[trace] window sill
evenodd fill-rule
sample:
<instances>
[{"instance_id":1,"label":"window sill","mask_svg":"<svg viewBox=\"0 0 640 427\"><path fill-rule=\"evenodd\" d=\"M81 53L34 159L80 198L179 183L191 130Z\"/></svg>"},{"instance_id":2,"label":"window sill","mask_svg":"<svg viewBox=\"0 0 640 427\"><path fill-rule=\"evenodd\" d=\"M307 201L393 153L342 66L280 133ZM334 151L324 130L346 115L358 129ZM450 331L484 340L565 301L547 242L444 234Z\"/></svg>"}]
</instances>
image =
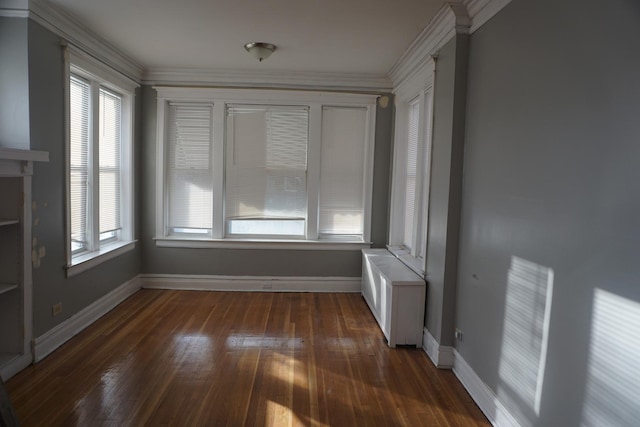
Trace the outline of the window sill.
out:
<instances>
[{"instance_id":1,"label":"window sill","mask_svg":"<svg viewBox=\"0 0 640 427\"><path fill-rule=\"evenodd\" d=\"M406 248L399 246L387 246L387 249L398 259L409 268L421 277L426 278L424 263L424 260L414 257Z\"/></svg>"},{"instance_id":2,"label":"window sill","mask_svg":"<svg viewBox=\"0 0 640 427\"><path fill-rule=\"evenodd\" d=\"M248 249L261 250L265 249L290 250L360 250L364 248L370 248L372 243L368 242L350 241L335 241L286 240L252 240L230 239L191 239L169 238L155 238L156 246L159 247L182 248L213 248L236 249Z\"/></svg>"},{"instance_id":3,"label":"window sill","mask_svg":"<svg viewBox=\"0 0 640 427\"><path fill-rule=\"evenodd\" d=\"M98 251L82 254L72 258L71 263L66 266L66 276L69 277L73 276L88 270L102 263L119 256L134 249L136 244L137 240L132 240L134 241L118 242L107 245Z\"/></svg>"}]
</instances>

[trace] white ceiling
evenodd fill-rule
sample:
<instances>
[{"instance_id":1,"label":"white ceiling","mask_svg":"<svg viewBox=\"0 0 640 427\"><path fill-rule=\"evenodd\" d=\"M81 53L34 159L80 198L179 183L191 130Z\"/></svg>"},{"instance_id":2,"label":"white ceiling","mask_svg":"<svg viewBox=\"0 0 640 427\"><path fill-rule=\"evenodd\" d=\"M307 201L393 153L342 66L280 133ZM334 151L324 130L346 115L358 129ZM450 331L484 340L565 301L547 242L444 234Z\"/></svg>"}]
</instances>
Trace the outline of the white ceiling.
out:
<instances>
[{"instance_id":1,"label":"white ceiling","mask_svg":"<svg viewBox=\"0 0 640 427\"><path fill-rule=\"evenodd\" d=\"M212 70L276 71L351 73L374 75L385 75L419 34L445 1L438 0L181 0L49 0L56 6L76 18L87 27L148 69L182 68ZM268 59L260 63L243 49L243 44L253 41L269 42L278 46L277 51Z\"/></svg>"}]
</instances>

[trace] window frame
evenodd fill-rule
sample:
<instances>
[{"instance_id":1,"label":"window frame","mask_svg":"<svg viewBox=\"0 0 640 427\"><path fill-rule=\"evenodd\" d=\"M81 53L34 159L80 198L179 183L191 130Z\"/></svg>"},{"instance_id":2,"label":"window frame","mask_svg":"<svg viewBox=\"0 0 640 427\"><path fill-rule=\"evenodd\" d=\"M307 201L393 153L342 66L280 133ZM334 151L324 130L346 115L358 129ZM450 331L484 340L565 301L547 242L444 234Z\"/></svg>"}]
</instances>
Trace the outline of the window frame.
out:
<instances>
[{"instance_id":1,"label":"window frame","mask_svg":"<svg viewBox=\"0 0 640 427\"><path fill-rule=\"evenodd\" d=\"M129 251L135 247L134 232L134 174L133 163L134 159L133 140L135 90L138 84L73 46L66 46L65 51L65 74L64 78L65 96L65 173L66 185L65 204L66 228L65 232L66 272L67 277L73 276ZM70 155L71 151L70 140L70 82L73 75L89 84L89 150L88 171L91 183L88 189L90 202L89 206L87 232L91 236L88 250L72 252L71 229L71 187L70 176L71 170ZM99 159L99 105L101 88L121 98L120 137L120 215L121 229L113 237L100 241L99 224L99 176L100 172Z\"/></svg>"},{"instance_id":2,"label":"window frame","mask_svg":"<svg viewBox=\"0 0 640 427\"><path fill-rule=\"evenodd\" d=\"M430 187L432 152L434 89L434 76L435 62L430 59L410 78L404 82L394 91L396 110L394 145L394 156L392 170L391 205L388 249L412 270L424 277L426 268L428 233ZM417 102L419 110L418 119L417 162L415 196L413 218L413 239L411 247L404 245L406 209L406 164L408 153L409 121L410 107Z\"/></svg>"},{"instance_id":3,"label":"window frame","mask_svg":"<svg viewBox=\"0 0 640 427\"><path fill-rule=\"evenodd\" d=\"M314 92L265 89L261 90L177 87L157 86L157 140L156 163L156 217L155 242L158 247L189 247L251 249L259 248L270 249L308 249L331 250L340 249L351 250L370 247L370 239L375 123L377 95L367 94ZM226 160L225 152L226 112L227 105L252 104L263 106L304 106L309 108L309 137L307 151L307 211L305 236L301 238L279 238L275 236L259 236L228 237L225 232L226 222L224 215L224 188ZM211 234L205 236L169 235L167 225L167 203L166 160L168 133L168 105L172 103L203 103L212 104L212 147L211 151L213 170L213 221ZM364 218L362 239L320 239L318 235L318 218L320 182L320 164L322 137L322 110L323 106L365 108L367 112L366 118L363 189Z\"/></svg>"}]
</instances>

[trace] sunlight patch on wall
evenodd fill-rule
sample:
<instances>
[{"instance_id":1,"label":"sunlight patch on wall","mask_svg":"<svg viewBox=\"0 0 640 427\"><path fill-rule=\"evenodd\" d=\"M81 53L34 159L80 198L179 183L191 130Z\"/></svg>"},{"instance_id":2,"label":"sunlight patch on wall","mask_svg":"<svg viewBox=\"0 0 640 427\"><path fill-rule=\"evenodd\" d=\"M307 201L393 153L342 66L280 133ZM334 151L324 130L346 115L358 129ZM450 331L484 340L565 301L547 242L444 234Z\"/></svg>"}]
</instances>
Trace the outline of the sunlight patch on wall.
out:
<instances>
[{"instance_id":1,"label":"sunlight patch on wall","mask_svg":"<svg viewBox=\"0 0 640 427\"><path fill-rule=\"evenodd\" d=\"M550 315L553 290L554 273L552 269L517 257L512 257L508 275L502 348L499 370L500 382L498 386L498 396L522 422L539 415L547 351Z\"/></svg>"},{"instance_id":2,"label":"sunlight patch on wall","mask_svg":"<svg viewBox=\"0 0 640 427\"><path fill-rule=\"evenodd\" d=\"M595 288L592 325L585 397L581 426L637 426L640 418L640 303L622 297L600 289Z\"/></svg>"}]
</instances>

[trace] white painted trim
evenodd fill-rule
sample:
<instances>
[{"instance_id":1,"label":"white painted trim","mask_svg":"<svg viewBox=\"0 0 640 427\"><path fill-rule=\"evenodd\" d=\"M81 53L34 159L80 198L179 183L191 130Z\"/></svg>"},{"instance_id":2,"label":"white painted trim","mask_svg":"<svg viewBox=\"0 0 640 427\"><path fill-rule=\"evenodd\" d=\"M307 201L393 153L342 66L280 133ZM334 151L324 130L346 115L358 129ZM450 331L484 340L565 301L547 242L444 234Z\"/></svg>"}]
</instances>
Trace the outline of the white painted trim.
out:
<instances>
[{"instance_id":1,"label":"white painted trim","mask_svg":"<svg viewBox=\"0 0 640 427\"><path fill-rule=\"evenodd\" d=\"M520 424L499 400L497 396L491 388L485 384L482 380L454 348L453 353L454 357L453 372L494 427L520 427Z\"/></svg>"},{"instance_id":2,"label":"white painted trim","mask_svg":"<svg viewBox=\"0 0 640 427\"><path fill-rule=\"evenodd\" d=\"M423 349L437 368L444 369L451 369L454 365L454 348L450 346L441 346L431 334L425 326L423 333Z\"/></svg>"},{"instance_id":3,"label":"white painted trim","mask_svg":"<svg viewBox=\"0 0 640 427\"><path fill-rule=\"evenodd\" d=\"M412 75L457 33L468 33L471 22L464 6L460 0L446 2L427 25L421 33L411 44L402 56L390 70L388 74L393 83L394 88L396 88Z\"/></svg>"},{"instance_id":4,"label":"white painted trim","mask_svg":"<svg viewBox=\"0 0 640 427\"><path fill-rule=\"evenodd\" d=\"M184 248L213 248L262 250L267 249L292 250L355 250L359 251L371 247L372 242L353 242L331 241L310 241L306 240L294 241L248 240L224 239L190 239L168 238L155 238L156 246L161 247Z\"/></svg>"},{"instance_id":5,"label":"white painted trim","mask_svg":"<svg viewBox=\"0 0 640 427\"><path fill-rule=\"evenodd\" d=\"M13 359L5 363L0 370L0 375L4 381L6 381L22 370L29 366L32 362L32 355L30 352L27 354L20 355Z\"/></svg>"},{"instance_id":6,"label":"white painted trim","mask_svg":"<svg viewBox=\"0 0 640 427\"><path fill-rule=\"evenodd\" d=\"M187 290L214 291L255 291L274 292L332 292L359 293L361 286L361 277L298 277L276 276L230 276L208 275L184 275L162 274L141 274L140 279L143 288L158 289Z\"/></svg>"},{"instance_id":7,"label":"white painted trim","mask_svg":"<svg viewBox=\"0 0 640 427\"><path fill-rule=\"evenodd\" d=\"M97 251L85 254L72 258L71 265L66 266L66 274L68 278L88 270L102 263L117 257L134 249L136 245L137 240L131 241L121 241L102 247Z\"/></svg>"},{"instance_id":8,"label":"white painted trim","mask_svg":"<svg viewBox=\"0 0 640 427\"><path fill-rule=\"evenodd\" d=\"M109 88L117 92L125 92L121 95L132 97L139 84L130 78L125 76L99 60L73 45L66 46L65 58L69 65L71 73L81 75L89 80L97 81L101 85Z\"/></svg>"},{"instance_id":9,"label":"white painted trim","mask_svg":"<svg viewBox=\"0 0 640 427\"><path fill-rule=\"evenodd\" d=\"M42 0L29 0L29 17L47 29L67 40L100 61L112 67L134 81L140 82L143 71L143 66L112 44L97 35L79 20L58 8L48 1Z\"/></svg>"},{"instance_id":10,"label":"white painted trim","mask_svg":"<svg viewBox=\"0 0 640 427\"><path fill-rule=\"evenodd\" d=\"M14 9L0 9L0 17L15 18L28 18L30 13L26 10ZM8 379L8 377L3 376L4 379Z\"/></svg>"},{"instance_id":11,"label":"white painted trim","mask_svg":"<svg viewBox=\"0 0 640 427\"><path fill-rule=\"evenodd\" d=\"M324 105L365 107L369 105L376 106L377 95L371 94L346 93L293 90L255 90L243 88L230 88L158 86L153 87L157 92L157 100L167 100L179 102L196 101L229 103L252 102L276 105L290 105L320 103Z\"/></svg>"},{"instance_id":12,"label":"white painted trim","mask_svg":"<svg viewBox=\"0 0 640 427\"><path fill-rule=\"evenodd\" d=\"M34 362L39 362L67 341L93 323L129 297L138 291L141 287L140 277L136 276L64 321L47 332L34 340Z\"/></svg>"},{"instance_id":13,"label":"white painted trim","mask_svg":"<svg viewBox=\"0 0 640 427\"><path fill-rule=\"evenodd\" d=\"M512 1L510 0L463 0L469 14L472 18L471 33L475 32L478 29L494 16L508 4Z\"/></svg>"},{"instance_id":14,"label":"white painted trim","mask_svg":"<svg viewBox=\"0 0 640 427\"><path fill-rule=\"evenodd\" d=\"M144 84L154 85L181 86L205 86L255 88L312 89L375 92L389 92L392 87L391 81L386 75L345 73L295 72L272 72L266 71L197 69L179 68L151 68L145 71L142 80Z\"/></svg>"},{"instance_id":15,"label":"white painted trim","mask_svg":"<svg viewBox=\"0 0 640 427\"><path fill-rule=\"evenodd\" d=\"M426 26L419 36L414 40L394 66L389 70L388 75L393 83L395 89L425 63L430 57L438 52L456 33L461 34L473 33L506 6L512 0L451 0L446 2Z\"/></svg>"}]
</instances>

